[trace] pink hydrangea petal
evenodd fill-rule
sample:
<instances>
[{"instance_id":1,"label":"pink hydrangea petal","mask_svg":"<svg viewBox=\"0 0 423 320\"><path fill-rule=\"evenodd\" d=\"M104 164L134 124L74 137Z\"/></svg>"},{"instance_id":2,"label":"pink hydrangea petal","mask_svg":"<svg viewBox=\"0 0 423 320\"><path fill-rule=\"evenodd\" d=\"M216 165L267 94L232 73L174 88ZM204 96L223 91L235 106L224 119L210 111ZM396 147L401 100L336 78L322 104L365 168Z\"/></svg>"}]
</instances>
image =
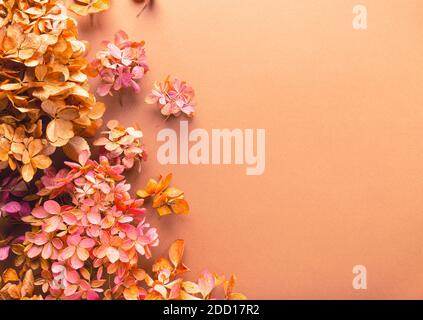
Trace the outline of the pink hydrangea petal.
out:
<instances>
[{"instance_id":1,"label":"pink hydrangea petal","mask_svg":"<svg viewBox=\"0 0 423 320\"><path fill-rule=\"evenodd\" d=\"M133 79L137 79L138 80L142 78L143 78L144 74L144 69L140 67L134 67L132 70Z\"/></svg>"},{"instance_id":2,"label":"pink hydrangea petal","mask_svg":"<svg viewBox=\"0 0 423 320\"><path fill-rule=\"evenodd\" d=\"M53 247L51 243L49 241L48 243L44 245L41 255L43 259L47 260L48 259L52 256L53 252Z\"/></svg>"},{"instance_id":3,"label":"pink hydrangea petal","mask_svg":"<svg viewBox=\"0 0 423 320\"><path fill-rule=\"evenodd\" d=\"M10 251L10 247L8 246L4 246L6 247L0 247L0 261L4 261L8 259Z\"/></svg>"},{"instance_id":4,"label":"pink hydrangea petal","mask_svg":"<svg viewBox=\"0 0 423 320\"><path fill-rule=\"evenodd\" d=\"M101 220L101 214L99 212L93 211L91 211L87 213L87 218L90 223L96 225L100 224Z\"/></svg>"},{"instance_id":5,"label":"pink hydrangea petal","mask_svg":"<svg viewBox=\"0 0 423 320\"><path fill-rule=\"evenodd\" d=\"M32 210L32 214L35 218L42 219L43 219L49 216L48 212L42 207L37 207Z\"/></svg>"},{"instance_id":6,"label":"pink hydrangea petal","mask_svg":"<svg viewBox=\"0 0 423 320\"><path fill-rule=\"evenodd\" d=\"M106 256L107 252L107 246L104 245L99 247L95 249L94 250L94 254L97 258L102 259Z\"/></svg>"},{"instance_id":7,"label":"pink hydrangea petal","mask_svg":"<svg viewBox=\"0 0 423 320\"><path fill-rule=\"evenodd\" d=\"M97 89L97 91L98 95L102 97L107 96L110 92L113 86L112 84L101 84Z\"/></svg>"},{"instance_id":8,"label":"pink hydrangea petal","mask_svg":"<svg viewBox=\"0 0 423 320\"><path fill-rule=\"evenodd\" d=\"M43 206L46 211L51 214L55 215L60 213L61 211L61 207L56 201L50 200L48 201L46 201Z\"/></svg>"},{"instance_id":9,"label":"pink hydrangea petal","mask_svg":"<svg viewBox=\"0 0 423 320\"><path fill-rule=\"evenodd\" d=\"M15 213L19 212L21 210L21 206L18 202L14 201L8 203L2 207L2 210L9 214L12 213L12 214Z\"/></svg>"},{"instance_id":10,"label":"pink hydrangea petal","mask_svg":"<svg viewBox=\"0 0 423 320\"><path fill-rule=\"evenodd\" d=\"M130 58L123 56L121 60L122 64L126 66L129 66L133 63L132 62L131 58Z\"/></svg>"},{"instance_id":11,"label":"pink hydrangea petal","mask_svg":"<svg viewBox=\"0 0 423 320\"><path fill-rule=\"evenodd\" d=\"M96 300L100 300L100 296L94 291L88 291L87 296L87 300L91 300L89 301Z\"/></svg>"},{"instance_id":12,"label":"pink hydrangea petal","mask_svg":"<svg viewBox=\"0 0 423 320\"><path fill-rule=\"evenodd\" d=\"M78 247L76 252L78 257L81 261L85 261L88 260L89 256L89 253L87 249L80 247Z\"/></svg>"},{"instance_id":13,"label":"pink hydrangea petal","mask_svg":"<svg viewBox=\"0 0 423 320\"><path fill-rule=\"evenodd\" d=\"M110 42L107 46L109 53L115 58L119 60L122 58L122 53L120 49L115 45L111 43Z\"/></svg>"},{"instance_id":14,"label":"pink hydrangea petal","mask_svg":"<svg viewBox=\"0 0 423 320\"><path fill-rule=\"evenodd\" d=\"M113 86L113 89L117 91L118 91L122 88L123 84L123 82L122 77L117 77L117 78Z\"/></svg>"},{"instance_id":15,"label":"pink hydrangea petal","mask_svg":"<svg viewBox=\"0 0 423 320\"><path fill-rule=\"evenodd\" d=\"M41 253L43 248L38 246L32 246L29 250L27 254L29 258L32 258L30 259L37 257Z\"/></svg>"},{"instance_id":16,"label":"pink hydrangea petal","mask_svg":"<svg viewBox=\"0 0 423 320\"><path fill-rule=\"evenodd\" d=\"M66 287L64 291L65 296L69 296L68 297L73 295L77 291L78 287L77 285L71 285L67 287Z\"/></svg>"},{"instance_id":17,"label":"pink hydrangea petal","mask_svg":"<svg viewBox=\"0 0 423 320\"><path fill-rule=\"evenodd\" d=\"M59 256L60 260L64 261L70 258L74 255L76 248L73 246L69 246L62 251Z\"/></svg>"},{"instance_id":18,"label":"pink hydrangea petal","mask_svg":"<svg viewBox=\"0 0 423 320\"><path fill-rule=\"evenodd\" d=\"M42 232L40 233L35 235L33 241L33 243L39 246L42 246L48 242L49 238L49 237L48 233L44 232Z\"/></svg>"},{"instance_id":19,"label":"pink hydrangea petal","mask_svg":"<svg viewBox=\"0 0 423 320\"><path fill-rule=\"evenodd\" d=\"M63 247L63 242L58 238L54 238L52 241L53 246L58 250L61 250Z\"/></svg>"},{"instance_id":20,"label":"pink hydrangea petal","mask_svg":"<svg viewBox=\"0 0 423 320\"><path fill-rule=\"evenodd\" d=\"M127 253L123 250L119 250L119 260L124 263L128 263L129 261L129 257Z\"/></svg>"},{"instance_id":21,"label":"pink hydrangea petal","mask_svg":"<svg viewBox=\"0 0 423 320\"><path fill-rule=\"evenodd\" d=\"M60 216L53 216L53 217L46 219L43 227L43 231L49 233L53 232L57 230L62 220Z\"/></svg>"},{"instance_id":22,"label":"pink hydrangea petal","mask_svg":"<svg viewBox=\"0 0 423 320\"><path fill-rule=\"evenodd\" d=\"M69 246L78 246L81 241L81 236L79 234L75 234L73 235L72 235L67 238L67 242Z\"/></svg>"},{"instance_id":23,"label":"pink hydrangea petal","mask_svg":"<svg viewBox=\"0 0 423 320\"><path fill-rule=\"evenodd\" d=\"M51 269L54 274L59 274L65 272L66 268L60 263L55 262L54 264L53 262Z\"/></svg>"},{"instance_id":24,"label":"pink hydrangea petal","mask_svg":"<svg viewBox=\"0 0 423 320\"><path fill-rule=\"evenodd\" d=\"M77 270L81 269L84 265L83 261L79 259L80 258L76 255L72 256L72 257L70 262L72 267Z\"/></svg>"},{"instance_id":25,"label":"pink hydrangea petal","mask_svg":"<svg viewBox=\"0 0 423 320\"><path fill-rule=\"evenodd\" d=\"M198 285L202 295L205 297L209 295L214 288L215 286L215 280L214 275L207 271L205 271L202 276L201 275L198 281Z\"/></svg>"},{"instance_id":26,"label":"pink hydrangea petal","mask_svg":"<svg viewBox=\"0 0 423 320\"><path fill-rule=\"evenodd\" d=\"M127 41L129 37L128 37L127 33L122 30L119 30L115 35L115 40L114 38L115 43L117 46L121 46L125 42Z\"/></svg>"},{"instance_id":27,"label":"pink hydrangea petal","mask_svg":"<svg viewBox=\"0 0 423 320\"><path fill-rule=\"evenodd\" d=\"M88 161L91 155L90 152L91 151L85 150L84 151L83 150L79 156L79 163L84 166Z\"/></svg>"},{"instance_id":28,"label":"pink hydrangea petal","mask_svg":"<svg viewBox=\"0 0 423 320\"><path fill-rule=\"evenodd\" d=\"M141 90L140 86L139 85L136 81L132 80L130 83L131 86L136 94L138 94Z\"/></svg>"},{"instance_id":29,"label":"pink hydrangea petal","mask_svg":"<svg viewBox=\"0 0 423 320\"><path fill-rule=\"evenodd\" d=\"M119 260L120 255L118 250L116 248L110 247L108 248L107 249L106 254L108 258L111 263L114 263Z\"/></svg>"},{"instance_id":30,"label":"pink hydrangea petal","mask_svg":"<svg viewBox=\"0 0 423 320\"><path fill-rule=\"evenodd\" d=\"M136 251L141 255L145 255L146 252L143 244L137 242L135 245Z\"/></svg>"},{"instance_id":31,"label":"pink hydrangea petal","mask_svg":"<svg viewBox=\"0 0 423 320\"><path fill-rule=\"evenodd\" d=\"M76 225L78 220L77 219L73 214L69 213L65 213L63 216L63 221L67 224L71 226L74 225Z\"/></svg>"},{"instance_id":32,"label":"pink hydrangea petal","mask_svg":"<svg viewBox=\"0 0 423 320\"><path fill-rule=\"evenodd\" d=\"M67 270L66 275L66 280L73 284L77 284L80 280L80 278L79 273L75 270Z\"/></svg>"},{"instance_id":33,"label":"pink hydrangea petal","mask_svg":"<svg viewBox=\"0 0 423 320\"><path fill-rule=\"evenodd\" d=\"M83 239L80 243L79 246L83 248L89 249L94 247L96 243L95 240L89 238L85 238L87 239Z\"/></svg>"},{"instance_id":34,"label":"pink hydrangea petal","mask_svg":"<svg viewBox=\"0 0 423 320\"><path fill-rule=\"evenodd\" d=\"M186 105L180 109L186 114L189 115L195 112L195 111L194 107L193 107L189 105Z\"/></svg>"}]
</instances>

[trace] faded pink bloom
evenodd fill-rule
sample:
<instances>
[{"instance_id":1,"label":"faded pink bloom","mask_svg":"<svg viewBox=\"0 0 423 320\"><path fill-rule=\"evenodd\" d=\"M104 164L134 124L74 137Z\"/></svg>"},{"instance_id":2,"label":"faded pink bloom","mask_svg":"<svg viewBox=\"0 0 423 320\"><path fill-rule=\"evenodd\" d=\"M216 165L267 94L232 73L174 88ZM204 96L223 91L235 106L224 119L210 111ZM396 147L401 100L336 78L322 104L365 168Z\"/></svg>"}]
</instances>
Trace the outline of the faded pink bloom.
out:
<instances>
[{"instance_id":1,"label":"faded pink bloom","mask_svg":"<svg viewBox=\"0 0 423 320\"><path fill-rule=\"evenodd\" d=\"M0 241L0 261L4 261L8 259L10 251L10 245L7 244L9 244L10 238L7 240Z\"/></svg>"},{"instance_id":2,"label":"faded pink bloom","mask_svg":"<svg viewBox=\"0 0 423 320\"><path fill-rule=\"evenodd\" d=\"M111 136L120 137L116 140L110 140L104 145L115 152L120 148L116 155L118 160L101 155L99 161L91 160L87 152L82 152L77 163L65 162L69 169L57 172L48 170L38 183L39 194L53 199L41 202L41 205L32 210L31 215L23 219L32 227L32 232L27 233L23 250L32 258L42 257L51 263L51 272L44 269L42 278L37 280L43 291L49 293L48 299L98 299L107 294L101 288L103 284L102 273L107 272L114 284L113 292L119 292L136 284L140 281L142 273L138 268L140 257L151 258L151 248L159 244L157 231L145 222L144 199L135 199L129 194L130 188L122 174L127 164L121 157L135 160L136 156L141 154L134 151L134 147L141 149L137 144L142 135L141 131L131 128L124 128L121 136L117 127L110 125ZM58 199L67 204L61 206ZM141 291L138 296L146 296Z\"/></svg>"},{"instance_id":3,"label":"faded pink bloom","mask_svg":"<svg viewBox=\"0 0 423 320\"><path fill-rule=\"evenodd\" d=\"M57 260L59 251L63 248L63 243L61 239L54 236L54 234L45 232L41 232L37 234L32 232L26 234L26 240L33 245L29 247L28 256L30 258L34 258L40 255L44 259L52 259Z\"/></svg>"},{"instance_id":4,"label":"faded pink bloom","mask_svg":"<svg viewBox=\"0 0 423 320\"><path fill-rule=\"evenodd\" d=\"M138 81L142 79L149 69L146 59L145 53L144 42L136 42L130 41L128 36L124 31L119 31L115 36L115 41L112 43L107 41L103 42L103 49L97 53L96 58L92 63L93 69L97 71L103 83L98 87L97 92L100 96L105 96L112 93L112 91L118 91L124 88L132 88L137 95L140 91L140 87Z\"/></svg>"},{"instance_id":5,"label":"faded pink bloom","mask_svg":"<svg viewBox=\"0 0 423 320\"><path fill-rule=\"evenodd\" d=\"M83 239L79 234L75 234L77 235L68 236L67 241L67 247L61 251L59 257L59 261L64 261L69 260L72 267L76 269L80 269L84 266L84 262L88 260L90 256L89 249L92 249L96 244L95 240L87 237Z\"/></svg>"},{"instance_id":6,"label":"faded pink bloom","mask_svg":"<svg viewBox=\"0 0 423 320\"><path fill-rule=\"evenodd\" d=\"M104 132L108 137L101 137L94 142L94 145L101 147L100 154L104 156L113 163L117 164L121 164L127 169L132 169L137 161L139 172L141 169L141 162L147 158L145 147L141 140L143 136L143 132L132 127L127 128L121 127L117 121L109 121L107 125L109 131Z\"/></svg>"},{"instance_id":7,"label":"faded pink bloom","mask_svg":"<svg viewBox=\"0 0 423 320\"><path fill-rule=\"evenodd\" d=\"M171 80L168 76L163 83L155 83L152 93L145 99L146 103L151 104L157 104L161 108L161 112L164 116L168 117L172 115L176 117L183 113L189 117L194 116L194 99L195 93L192 87L188 86L187 83L176 78Z\"/></svg>"}]
</instances>

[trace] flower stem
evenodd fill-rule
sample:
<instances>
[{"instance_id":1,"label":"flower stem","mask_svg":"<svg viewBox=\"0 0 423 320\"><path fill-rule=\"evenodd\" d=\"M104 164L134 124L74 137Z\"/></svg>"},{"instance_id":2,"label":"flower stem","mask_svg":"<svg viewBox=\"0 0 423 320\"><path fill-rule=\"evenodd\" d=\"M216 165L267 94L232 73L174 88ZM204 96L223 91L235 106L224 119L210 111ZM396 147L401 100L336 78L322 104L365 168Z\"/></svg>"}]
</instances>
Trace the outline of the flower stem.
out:
<instances>
[{"instance_id":1,"label":"flower stem","mask_svg":"<svg viewBox=\"0 0 423 320\"><path fill-rule=\"evenodd\" d=\"M90 14L90 23L91 27L94 27L94 15L92 14Z\"/></svg>"},{"instance_id":2,"label":"flower stem","mask_svg":"<svg viewBox=\"0 0 423 320\"><path fill-rule=\"evenodd\" d=\"M119 102L121 107L123 107L123 96L122 91L119 91Z\"/></svg>"},{"instance_id":3,"label":"flower stem","mask_svg":"<svg viewBox=\"0 0 423 320\"><path fill-rule=\"evenodd\" d=\"M146 1L145 2L142 8L138 14L137 13L137 17L138 19L147 7L149 3L149 2L148 0Z\"/></svg>"}]
</instances>

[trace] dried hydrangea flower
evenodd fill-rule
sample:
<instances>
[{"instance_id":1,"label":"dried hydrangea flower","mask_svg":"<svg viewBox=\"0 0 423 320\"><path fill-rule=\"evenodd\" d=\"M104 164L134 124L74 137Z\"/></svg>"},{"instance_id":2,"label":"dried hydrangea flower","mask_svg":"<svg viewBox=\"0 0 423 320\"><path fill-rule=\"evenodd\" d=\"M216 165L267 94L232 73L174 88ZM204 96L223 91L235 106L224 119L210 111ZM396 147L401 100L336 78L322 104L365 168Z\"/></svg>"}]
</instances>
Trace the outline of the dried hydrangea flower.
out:
<instances>
[{"instance_id":1,"label":"dried hydrangea flower","mask_svg":"<svg viewBox=\"0 0 423 320\"><path fill-rule=\"evenodd\" d=\"M108 122L107 127L109 130L103 133L108 136L97 139L94 143L95 146L101 146L100 154L110 160L114 164L122 164L127 169L132 169L137 161L139 170L141 172L141 161L146 160L147 156L146 150L144 144L140 141L144 134L140 131L132 127L125 128L120 126L118 122L114 120Z\"/></svg>"},{"instance_id":2,"label":"dried hydrangea flower","mask_svg":"<svg viewBox=\"0 0 423 320\"><path fill-rule=\"evenodd\" d=\"M40 180L40 196L44 197L48 196L51 200L43 201L42 205L33 209L31 215L22 219L33 227L32 231L27 233L24 245L27 256L32 259L40 256L49 262L50 267L44 271L44 277L39 282L49 294L49 298L62 299L81 299L96 298L105 293L97 287L100 283L104 284L103 272L107 272L113 279L112 297L117 298L122 296L125 289L129 284L140 281L135 278L140 278L137 268L140 257L151 258L151 248L158 245L157 231L145 222L143 200L132 199L129 194L130 186L126 184L122 173L125 168L120 164L111 164L107 158L101 156L98 162L90 159L88 152L81 152L79 163L67 163L70 169L56 173L49 170L46 177ZM71 200L66 204L62 205L57 202L58 198Z\"/></svg>"},{"instance_id":3,"label":"dried hydrangea flower","mask_svg":"<svg viewBox=\"0 0 423 320\"><path fill-rule=\"evenodd\" d=\"M99 13L108 10L110 7L110 0L74 0L72 4L69 6L69 10L70 10L78 15L83 16L85 16L90 15L91 19L91 24L93 24L93 14Z\"/></svg>"},{"instance_id":4,"label":"dried hydrangea flower","mask_svg":"<svg viewBox=\"0 0 423 320\"><path fill-rule=\"evenodd\" d=\"M106 41L103 44L104 49L97 53L96 58L92 63L91 67L94 73L100 76L102 83L96 92L101 96L112 95L112 91L119 91L125 88L132 88L135 93L140 93L140 88L138 81L142 79L149 69L146 59L144 41L138 42L130 41L128 36L123 30L116 33L114 42Z\"/></svg>"},{"instance_id":5,"label":"dried hydrangea flower","mask_svg":"<svg viewBox=\"0 0 423 320\"><path fill-rule=\"evenodd\" d=\"M34 295L34 278L32 270L28 270L24 273L22 279L18 273L15 269L10 268L5 270L0 278L0 300L4 299L7 300L43 300L41 296Z\"/></svg>"},{"instance_id":6,"label":"dried hydrangea flower","mask_svg":"<svg viewBox=\"0 0 423 320\"><path fill-rule=\"evenodd\" d=\"M144 190L137 191L138 197L145 199L154 196L152 206L156 209L160 216L170 215L173 211L176 214L188 214L190 209L188 203L185 199L184 192L177 188L173 187L169 187L171 181L173 176L174 175L170 174L165 177L161 177L159 182L153 179L149 180Z\"/></svg>"},{"instance_id":7,"label":"dried hydrangea flower","mask_svg":"<svg viewBox=\"0 0 423 320\"><path fill-rule=\"evenodd\" d=\"M185 243L183 240L177 240L169 247L169 259L163 258L156 261L152 268L155 277L153 278L146 274L145 281L148 287L147 294L143 299L150 300L203 300L214 299L213 294L214 289L223 285L225 294L224 300L244 300L247 298L242 294L233 292L236 279L232 275L228 281L222 276L206 271L202 273L197 282L186 281L179 277L190 270L182 263Z\"/></svg>"},{"instance_id":8,"label":"dried hydrangea flower","mask_svg":"<svg viewBox=\"0 0 423 320\"><path fill-rule=\"evenodd\" d=\"M27 182L32 180L37 170L46 168L50 163L48 156L54 151L54 147L63 147L66 154L76 160L74 155L78 153L81 139L93 136L102 123L101 119L105 109L103 104L96 102L95 97L88 92L88 63L84 57L87 51L85 42L78 40L77 22L68 16L61 0L15 0L0 4L0 12L3 18L0 22L0 58L2 62L2 70L0 77L0 171L9 168L21 172ZM44 150L34 153L40 145L41 141Z\"/></svg>"},{"instance_id":9,"label":"dried hydrangea flower","mask_svg":"<svg viewBox=\"0 0 423 320\"><path fill-rule=\"evenodd\" d=\"M190 87L187 83L176 78L172 79L168 76L163 83L155 83L151 94L144 100L149 104L156 104L160 107L162 115L168 117L172 115L176 117L182 114L184 114L189 117L194 117L194 99L195 93L192 87Z\"/></svg>"}]
</instances>

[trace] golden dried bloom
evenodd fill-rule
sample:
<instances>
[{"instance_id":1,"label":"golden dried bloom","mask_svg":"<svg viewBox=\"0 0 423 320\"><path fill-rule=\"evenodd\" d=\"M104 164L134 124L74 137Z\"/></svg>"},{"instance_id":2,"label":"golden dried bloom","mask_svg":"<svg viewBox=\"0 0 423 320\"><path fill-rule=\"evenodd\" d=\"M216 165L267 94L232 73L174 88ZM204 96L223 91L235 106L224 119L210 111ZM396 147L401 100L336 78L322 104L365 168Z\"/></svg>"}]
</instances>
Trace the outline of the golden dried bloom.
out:
<instances>
[{"instance_id":1,"label":"golden dried bloom","mask_svg":"<svg viewBox=\"0 0 423 320\"><path fill-rule=\"evenodd\" d=\"M13 170L19 170L26 181L31 181L38 169L44 169L52 163L48 156L57 147L64 147L66 153L72 157L77 154L75 148L80 148L81 144L85 144L83 138L93 136L101 125L105 108L104 104L97 102L93 94L89 93L88 80L88 63L84 57L86 53L86 43L78 39L77 22L67 15L65 5L59 0L0 0L0 170L8 167Z\"/></svg>"}]
</instances>

